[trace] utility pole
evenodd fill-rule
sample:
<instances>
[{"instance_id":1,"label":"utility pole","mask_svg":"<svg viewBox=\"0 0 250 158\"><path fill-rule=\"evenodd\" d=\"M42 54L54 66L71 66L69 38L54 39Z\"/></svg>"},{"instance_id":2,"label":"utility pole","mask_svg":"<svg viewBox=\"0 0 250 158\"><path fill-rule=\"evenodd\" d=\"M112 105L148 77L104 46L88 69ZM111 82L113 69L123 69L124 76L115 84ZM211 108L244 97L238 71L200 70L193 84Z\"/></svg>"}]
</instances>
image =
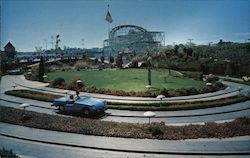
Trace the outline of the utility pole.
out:
<instances>
[{"instance_id":1,"label":"utility pole","mask_svg":"<svg viewBox=\"0 0 250 158\"><path fill-rule=\"evenodd\" d=\"M50 49L54 50L53 49L54 40L53 42L54 37L52 36L51 36L51 42L50 43L52 44L52 48Z\"/></svg>"},{"instance_id":2,"label":"utility pole","mask_svg":"<svg viewBox=\"0 0 250 158\"><path fill-rule=\"evenodd\" d=\"M82 49L84 49L84 40L86 39L82 38L81 41Z\"/></svg>"},{"instance_id":3,"label":"utility pole","mask_svg":"<svg viewBox=\"0 0 250 158\"><path fill-rule=\"evenodd\" d=\"M46 49L44 50L47 50L47 39L43 40L45 41L45 47Z\"/></svg>"}]
</instances>

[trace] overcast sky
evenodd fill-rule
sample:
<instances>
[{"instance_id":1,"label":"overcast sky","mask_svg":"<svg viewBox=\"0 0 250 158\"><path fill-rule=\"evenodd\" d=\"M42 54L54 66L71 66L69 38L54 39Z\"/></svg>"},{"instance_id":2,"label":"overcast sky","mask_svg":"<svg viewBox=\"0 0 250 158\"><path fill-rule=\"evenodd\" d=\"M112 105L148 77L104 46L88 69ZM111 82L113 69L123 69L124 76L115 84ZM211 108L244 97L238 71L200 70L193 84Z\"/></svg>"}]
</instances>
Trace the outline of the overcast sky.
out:
<instances>
[{"instance_id":1,"label":"overcast sky","mask_svg":"<svg viewBox=\"0 0 250 158\"><path fill-rule=\"evenodd\" d=\"M180 43L186 43L188 38L192 38L194 43L201 44L206 44L209 42L217 42L221 39L228 41L243 42L250 37L250 0L1 0L1 50L8 41L12 42L17 51L34 51L36 46L41 46L45 49L45 40L48 41L48 49L52 48L50 43L52 35L60 34L61 38L60 47L66 46L73 47L82 47L82 39L84 39L84 48L102 47L104 38L106 40L108 33L108 22L104 20L107 12L107 4L110 3L110 12L113 18L112 27L123 24L131 24L141 26L150 31L165 31L165 44Z\"/></svg>"}]
</instances>

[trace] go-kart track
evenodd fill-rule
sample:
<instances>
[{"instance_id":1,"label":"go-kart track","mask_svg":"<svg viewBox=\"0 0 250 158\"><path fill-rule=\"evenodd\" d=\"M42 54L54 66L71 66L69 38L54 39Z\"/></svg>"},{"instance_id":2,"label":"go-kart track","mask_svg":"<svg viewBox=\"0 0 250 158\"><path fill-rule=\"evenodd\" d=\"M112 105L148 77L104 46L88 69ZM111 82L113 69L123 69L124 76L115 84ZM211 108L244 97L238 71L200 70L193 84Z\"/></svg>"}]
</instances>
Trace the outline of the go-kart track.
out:
<instances>
[{"instance_id":1,"label":"go-kart track","mask_svg":"<svg viewBox=\"0 0 250 158\"><path fill-rule=\"evenodd\" d=\"M215 157L219 156L238 157L247 157L250 153L250 137L248 136L223 139L210 139L192 140L178 141L144 140L117 138L111 138L73 134L35 129L30 130L30 128L0 123L0 147L10 146L14 150L27 156L38 156L34 150L39 147L39 150L45 151L47 155L42 157L58 157L58 152L62 153L59 157L71 157L79 157L80 153L86 153L87 157L120 157L183 157ZM250 117L250 101L249 101L224 106L204 109L175 111L155 111L156 116L150 120L153 122L165 122L165 124L174 125L201 124L212 121L219 122L231 121L240 117ZM47 84L25 80L22 75L16 76L2 76L1 87L1 95L0 106L7 106L16 108L20 108L20 104L25 103L31 104L27 110L56 115L60 115L56 107L51 107L51 103L5 95L4 91L15 89L29 89L48 93L65 95L65 90L48 88ZM221 81L228 86L226 89L217 92L190 96L164 98L162 102L177 102L200 101L219 99L237 95L240 93L245 94L250 90L249 86L244 85L231 82ZM135 123L148 123L148 118L143 115L144 111L110 110L106 110L106 116L99 119L106 121L126 122ZM102 95L81 93L80 95L87 95L96 98L104 99L109 101L133 103L140 102L146 103L160 102L161 100L154 98L146 98L124 97ZM56 152L49 152L49 147L54 147ZM28 147L25 149L20 149L23 143ZM27 155L27 150L34 151ZM64 141L63 137L70 138ZM80 143L77 139L83 140ZM61 115L67 117L72 116Z\"/></svg>"}]
</instances>

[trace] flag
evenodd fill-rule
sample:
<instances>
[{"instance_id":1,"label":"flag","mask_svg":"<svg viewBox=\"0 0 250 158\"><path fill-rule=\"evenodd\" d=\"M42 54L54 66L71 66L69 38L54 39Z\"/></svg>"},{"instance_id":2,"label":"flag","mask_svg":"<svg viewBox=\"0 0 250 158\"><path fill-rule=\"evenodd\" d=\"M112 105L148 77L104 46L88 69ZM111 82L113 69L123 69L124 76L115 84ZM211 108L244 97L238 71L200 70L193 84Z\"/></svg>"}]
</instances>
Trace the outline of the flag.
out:
<instances>
[{"instance_id":1,"label":"flag","mask_svg":"<svg viewBox=\"0 0 250 158\"><path fill-rule=\"evenodd\" d=\"M108 21L110 23L112 23L113 20L111 15L109 11L108 10L105 20Z\"/></svg>"}]
</instances>

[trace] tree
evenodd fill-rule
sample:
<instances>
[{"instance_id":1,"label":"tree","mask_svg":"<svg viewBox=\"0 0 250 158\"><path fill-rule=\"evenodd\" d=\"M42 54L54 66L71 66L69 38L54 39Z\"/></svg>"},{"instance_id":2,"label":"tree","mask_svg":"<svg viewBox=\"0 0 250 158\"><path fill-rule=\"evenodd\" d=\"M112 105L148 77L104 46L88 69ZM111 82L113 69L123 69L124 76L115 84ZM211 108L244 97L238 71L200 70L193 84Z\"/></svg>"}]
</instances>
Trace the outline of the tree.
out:
<instances>
[{"instance_id":1,"label":"tree","mask_svg":"<svg viewBox=\"0 0 250 158\"><path fill-rule=\"evenodd\" d=\"M40 57L39 70L39 81L42 82L44 81L44 75L45 71L44 64L43 56Z\"/></svg>"},{"instance_id":2,"label":"tree","mask_svg":"<svg viewBox=\"0 0 250 158\"><path fill-rule=\"evenodd\" d=\"M148 55L147 62L148 76L148 85L151 86L151 76L152 62L152 58L149 53L146 54Z\"/></svg>"},{"instance_id":3,"label":"tree","mask_svg":"<svg viewBox=\"0 0 250 158\"><path fill-rule=\"evenodd\" d=\"M96 65L98 63L98 59L96 57L94 61L95 63Z\"/></svg>"},{"instance_id":4,"label":"tree","mask_svg":"<svg viewBox=\"0 0 250 158\"><path fill-rule=\"evenodd\" d=\"M117 55L116 62L117 67L121 68L123 63L122 58L123 54L121 53L120 53Z\"/></svg>"},{"instance_id":5,"label":"tree","mask_svg":"<svg viewBox=\"0 0 250 158\"><path fill-rule=\"evenodd\" d=\"M110 63L114 63L114 57L112 56L110 56L109 61Z\"/></svg>"},{"instance_id":6,"label":"tree","mask_svg":"<svg viewBox=\"0 0 250 158\"><path fill-rule=\"evenodd\" d=\"M171 67L172 63L171 62L171 57L173 53L174 55L174 49L169 49L165 51L166 62L169 74L170 76L171 74Z\"/></svg>"},{"instance_id":7,"label":"tree","mask_svg":"<svg viewBox=\"0 0 250 158\"><path fill-rule=\"evenodd\" d=\"M103 64L104 62L104 58L105 60L104 56L100 56L102 57L100 59Z\"/></svg>"},{"instance_id":8,"label":"tree","mask_svg":"<svg viewBox=\"0 0 250 158\"><path fill-rule=\"evenodd\" d=\"M131 62L131 63L130 67L133 68L138 68L138 64L139 58L138 57L134 57Z\"/></svg>"}]
</instances>

